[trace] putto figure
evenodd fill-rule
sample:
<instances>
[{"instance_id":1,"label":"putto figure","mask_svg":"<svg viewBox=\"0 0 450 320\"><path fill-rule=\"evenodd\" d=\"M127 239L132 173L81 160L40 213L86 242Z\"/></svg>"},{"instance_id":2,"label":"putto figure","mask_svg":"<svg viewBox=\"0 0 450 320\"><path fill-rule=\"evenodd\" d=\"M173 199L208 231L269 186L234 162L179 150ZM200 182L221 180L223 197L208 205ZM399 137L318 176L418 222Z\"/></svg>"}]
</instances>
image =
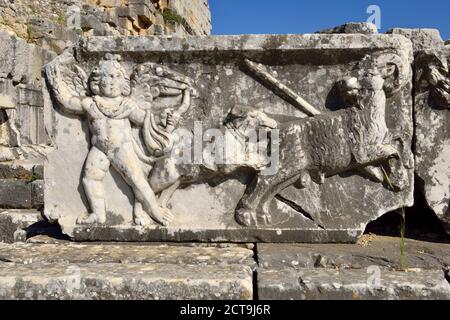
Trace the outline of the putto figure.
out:
<instances>
[{"instance_id":1,"label":"putto figure","mask_svg":"<svg viewBox=\"0 0 450 320\"><path fill-rule=\"evenodd\" d=\"M66 112L87 117L91 138L91 148L86 160L83 176L83 186L92 211L87 215L82 216L77 220L79 224L106 223L105 191L103 181L111 165L133 190L135 197L133 217L135 224L144 226L153 223L152 219L162 225L169 225L174 218L169 209L161 207L149 183L143 167L143 162L151 165L170 151L173 144L171 134L178 124L180 118L190 107L192 88L191 80L161 65L151 64L142 65L135 69L131 79L121 62L121 57L117 55L107 54L94 69L89 77L84 71L75 64L73 56L65 54L61 56L45 68L48 81L55 98ZM152 110L154 99L165 96L175 97L182 96L180 108L167 108L157 124ZM133 137L132 124L142 127L146 150L145 152Z\"/></svg>"}]
</instances>

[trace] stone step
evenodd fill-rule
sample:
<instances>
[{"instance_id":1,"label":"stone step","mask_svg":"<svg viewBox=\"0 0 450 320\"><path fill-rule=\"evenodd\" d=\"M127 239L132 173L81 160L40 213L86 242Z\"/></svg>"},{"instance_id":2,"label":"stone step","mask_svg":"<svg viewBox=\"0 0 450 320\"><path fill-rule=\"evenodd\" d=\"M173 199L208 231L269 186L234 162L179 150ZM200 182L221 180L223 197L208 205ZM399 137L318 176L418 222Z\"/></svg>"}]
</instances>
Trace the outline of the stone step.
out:
<instances>
[{"instance_id":1,"label":"stone step","mask_svg":"<svg viewBox=\"0 0 450 320\"><path fill-rule=\"evenodd\" d=\"M253 270L255 266L252 248L238 245L212 246L189 244L184 245L160 244L156 245L124 244L79 244L75 243L53 244L37 244L18 243L14 244L0 244L0 299L215 299L253 299Z\"/></svg>"},{"instance_id":2,"label":"stone step","mask_svg":"<svg viewBox=\"0 0 450 320\"><path fill-rule=\"evenodd\" d=\"M400 267L400 239L370 235L365 235L359 244L257 244L257 250L259 267L257 271L258 298L263 299L342 299L346 300L361 299L450 299L450 284L445 272L450 264L450 244L425 242L408 239L405 240L405 261L407 272L399 271Z\"/></svg>"},{"instance_id":3,"label":"stone step","mask_svg":"<svg viewBox=\"0 0 450 320\"><path fill-rule=\"evenodd\" d=\"M0 209L0 242L11 243L18 241L25 241L27 237L27 233L26 229L30 228L43 220L41 213L39 211L31 209L27 210L21 209Z\"/></svg>"},{"instance_id":4,"label":"stone step","mask_svg":"<svg viewBox=\"0 0 450 320\"><path fill-rule=\"evenodd\" d=\"M360 269L375 265L380 267L394 270L400 268L400 239L398 238L365 235L366 242L364 245L352 244L257 244L258 259L260 266L267 269L294 268L294 269L305 268ZM420 241L405 239L405 262L407 268L436 269L440 269L450 266L450 243L437 243Z\"/></svg>"},{"instance_id":5,"label":"stone step","mask_svg":"<svg viewBox=\"0 0 450 320\"><path fill-rule=\"evenodd\" d=\"M131 244L80 244L68 242L63 244L40 244L18 243L12 245L8 244L0 244L0 256L3 260L18 264L43 263L57 264L58 263L74 264L83 263L141 263L152 264L156 263L165 264L188 265L230 265L232 264L248 266L252 268L257 267L253 258L254 252L246 247L235 245L229 245L225 247L213 246L202 246L183 244L176 245L164 244L151 244L147 245Z\"/></svg>"},{"instance_id":6,"label":"stone step","mask_svg":"<svg viewBox=\"0 0 450 320\"><path fill-rule=\"evenodd\" d=\"M87 264L66 264L62 263L42 264L25 264L0 263L0 300L9 299L83 299L96 300L105 299L174 300L179 299L186 300L225 299L248 300L253 298L252 271L250 267L243 265L203 265L200 269L199 265L147 263L143 264L121 264L117 263Z\"/></svg>"},{"instance_id":7,"label":"stone step","mask_svg":"<svg viewBox=\"0 0 450 320\"><path fill-rule=\"evenodd\" d=\"M258 298L264 300L342 300L378 300L382 299L397 300L419 299L424 300L450 300L450 284L446 278L443 270L416 270L408 272L391 271L374 267L369 269L334 270L319 268L313 269L309 268L295 269L290 268L270 269L258 269Z\"/></svg>"}]
</instances>

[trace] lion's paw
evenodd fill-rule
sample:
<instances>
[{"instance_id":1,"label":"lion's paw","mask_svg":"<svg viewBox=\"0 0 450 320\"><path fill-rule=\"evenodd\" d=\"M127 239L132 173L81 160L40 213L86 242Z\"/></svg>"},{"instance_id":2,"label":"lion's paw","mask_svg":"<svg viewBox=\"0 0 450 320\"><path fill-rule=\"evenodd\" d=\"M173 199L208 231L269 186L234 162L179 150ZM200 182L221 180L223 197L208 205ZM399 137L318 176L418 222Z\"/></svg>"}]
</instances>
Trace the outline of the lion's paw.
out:
<instances>
[{"instance_id":1,"label":"lion's paw","mask_svg":"<svg viewBox=\"0 0 450 320\"><path fill-rule=\"evenodd\" d=\"M241 225L247 227L255 227L257 226L256 211L242 208L237 210L235 216L236 221Z\"/></svg>"}]
</instances>

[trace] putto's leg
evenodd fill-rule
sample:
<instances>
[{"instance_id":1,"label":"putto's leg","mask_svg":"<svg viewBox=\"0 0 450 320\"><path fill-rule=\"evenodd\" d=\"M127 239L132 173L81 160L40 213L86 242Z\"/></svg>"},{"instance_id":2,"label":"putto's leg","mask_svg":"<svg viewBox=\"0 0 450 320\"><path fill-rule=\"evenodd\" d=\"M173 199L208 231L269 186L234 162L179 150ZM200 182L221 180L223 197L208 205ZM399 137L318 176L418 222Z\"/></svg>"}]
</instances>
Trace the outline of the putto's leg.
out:
<instances>
[{"instance_id":1,"label":"putto's leg","mask_svg":"<svg viewBox=\"0 0 450 320\"><path fill-rule=\"evenodd\" d=\"M133 214L134 212L133 220L134 218L134 223L137 225L145 226L154 224L153 223L153 221L143 208L142 203L140 203L136 198L135 200L134 209Z\"/></svg>"},{"instance_id":2,"label":"putto's leg","mask_svg":"<svg viewBox=\"0 0 450 320\"><path fill-rule=\"evenodd\" d=\"M82 217L77 220L79 224L106 223L106 214L105 197L103 181L105 176L109 169L110 163L106 155L95 147L92 147L89 153L85 164L83 182L84 189L90 205L91 213L86 217Z\"/></svg>"},{"instance_id":3,"label":"putto's leg","mask_svg":"<svg viewBox=\"0 0 450 320\"><path fill-rule=\"evenodd\" d=\"M121 175L130 187L133 189L136 200L141 203L143 208L154 220L163 225L167 225L171 223L173 219L173 216L168 209L160 207L153 191L148 182L137 156L131 143L126 143L121 148L111 159L111 162L114 167Z\"/></svg>"},{"instance_id":4,"label":"putto's leg","mask_svg":"<svg viewBox=\"0 0 450 320\"><path fill-rule=\"evenodd\" d=\"M167 209L168 203L173 195L180 185L182 181L178 181L173 184L173 185L161 192L159 199L158 199L161 206L162 207Z\"/></svg>"}]
</instances>

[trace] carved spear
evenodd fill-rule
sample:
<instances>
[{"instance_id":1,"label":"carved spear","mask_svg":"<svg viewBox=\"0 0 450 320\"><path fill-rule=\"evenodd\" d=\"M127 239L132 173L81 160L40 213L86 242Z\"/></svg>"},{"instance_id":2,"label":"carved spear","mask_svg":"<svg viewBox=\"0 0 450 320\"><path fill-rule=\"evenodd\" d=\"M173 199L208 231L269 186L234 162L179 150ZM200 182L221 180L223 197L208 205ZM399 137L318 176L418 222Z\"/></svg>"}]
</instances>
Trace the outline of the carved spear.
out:
<instances>
[{"instance_id":1,"label":"carved spear","mask_svg":"<svg viewBox=\"0 0 450 320\"><path fill-rule=\"evenodd\" d=\"M249 59L245 59L245 63L248 68L252 71L259 77L265 81L271 84L280 90L292 100L296 103L293 105L302 111L306 113L307 115L312 116L319 115L321 112L314 107L305 100L291 89L282 83L277 79L263 69L261 65L251 61Z\"/></svg>"}]
</instances>

